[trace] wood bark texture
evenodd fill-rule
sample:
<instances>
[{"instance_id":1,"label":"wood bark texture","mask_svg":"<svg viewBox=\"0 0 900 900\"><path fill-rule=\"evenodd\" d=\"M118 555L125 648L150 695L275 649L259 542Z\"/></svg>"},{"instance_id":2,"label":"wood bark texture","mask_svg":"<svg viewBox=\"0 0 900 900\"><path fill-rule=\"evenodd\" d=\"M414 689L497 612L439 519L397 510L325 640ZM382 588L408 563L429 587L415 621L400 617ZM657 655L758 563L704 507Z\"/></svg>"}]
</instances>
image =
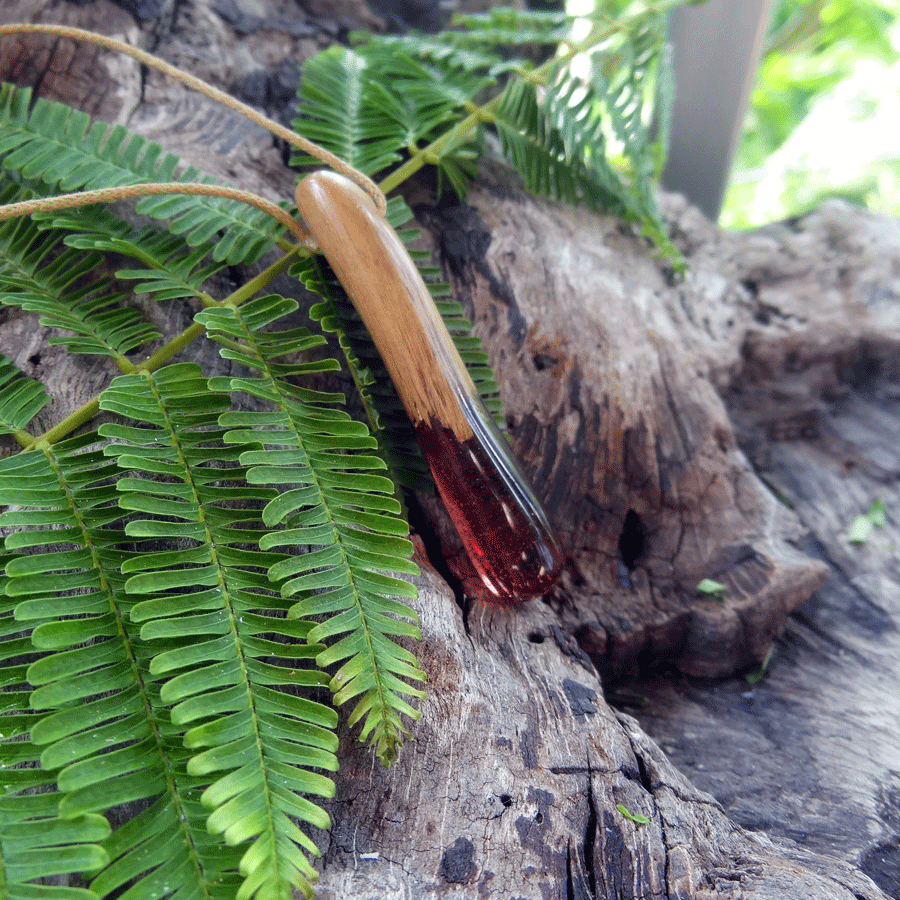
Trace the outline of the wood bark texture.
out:
<instances>
[{"instance_id":1,"label":"wood bark texture","mask_svg":"<svg viewBox=\"0 0 900 900\"><path fill-rule=\"evenodd\" d=\"M468 202L435 204L424 180L410 196L435 252L491 354L507 410L510 439L560 531L568 554L564 579L546 600L511 609L461 603L422 548L443 572L428 533L420 543L422 640L415 648L430 679L422 718L396 766L385 771L345 732L330 832L322 838L320 898L665 898L669 900L877 900L900 897L900 638L900 461L900 228L896 222L833 202L800 220L745 234L724 234L677 197L663 198L672 233L686 258L687 274L675 277L622 222L528 197L503 165L488 162ZM132 5L139 18L104 0L80 7L58 0L1 0L2 20L60 22L126 38L280 116L293 95L302 61L355 27L382 27L385 14L359 3L300 5L284 0L228 0ZM2 76L142 133L206 170L276 200L291 196L293 177L267 134L127 59L64 41L32 38L0 42ZM50 389L54 419L75 408L113 375L103 364L64 356L30 316L2 313L0 350ZM861 547L846 543L847 525L878 496L889 508L888 524ZM164 333L175 333L191 311L177 304L153 310ZM758 664L775 641L772 674L752 688L740 675ZM456 552L438 507L424 500L447 557ZM189 352L211 372L222 365L213 347L202 341ZM697 596L703 577L724 583L722 598ZM640 827L617 806L650 819Z\"/></svg>"}]
</instances>

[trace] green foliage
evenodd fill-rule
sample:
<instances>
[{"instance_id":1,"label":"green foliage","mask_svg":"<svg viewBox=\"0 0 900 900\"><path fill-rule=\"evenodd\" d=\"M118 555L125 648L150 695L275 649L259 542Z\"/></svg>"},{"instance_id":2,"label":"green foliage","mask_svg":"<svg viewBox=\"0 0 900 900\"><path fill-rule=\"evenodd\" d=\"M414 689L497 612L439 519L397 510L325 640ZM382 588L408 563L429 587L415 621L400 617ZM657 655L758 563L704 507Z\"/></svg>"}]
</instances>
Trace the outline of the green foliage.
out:
<instances>
[{"instance_id":1,"label":"green foliage","mask_svg":"<svg viewBox=\"0 0 900 900\"><path fill-rule=\"evenodd\" d=\"M61 248L66 232L58 229L41 231L36 221L12 220L0 224L0 253L5 261L5 294L0 295L0 303L39 314L41 326L67 330L71 334L55 335L48 340L51 345L65 345L71 353L106 355L122 360L129 351L160 338L157 328L142 320L137 311L124 304L124 295L110 290L111 278L95 275L103 258L101 253ZM7 198L15 195L6 191Z\"/></svg>"},{"instance_id":2,"label":"green foliage","mask_svg":"<svg viewBox=\"0 0 900 900\"><path fill-rule=\"evenodd\" d=\"M900 45L900 14L895 3L884 0L780 0L774 5L767 47L761 63L722 216L723 223L733 227L757 225L807 211L824 197L836 195L887 212L898 213L896 198L900 193L900 160L893 132L900 78L897 50Z\"/></svg>"},{"instance_id":3,"label":"green foliage","mask_svg":"<svg viewBox=\"0 0 900 900\"><path fill-rule=\"evenodd\" d=\"M448 183L461 198L467 194L488 129L498 134L505 156L521 174L528 190L559 200L617 214L637 223L665 255L676 258L655 205L654 184L661 167L670 78L665 50L665 15L646 10L605 29L598 21L589 37L576 46L571 38L573 19L558 13L494 10L488 14L457 17L455 30L428 36L362 36L356 49L332 48L306 64L300 86L301 116L294 122L296 129L371 176L382 173L406 158L399 170L404 176L425 164L437 167L439 186ZM511 49L532 50L536 44L550 47L550 60L536 69L526 56L511 56ZM589 75L569 65L579 55L588 61ZM562 42L571 51L556 58L552 49ZM309 163L309 157L297 157L296 163Z\"/></svg>"},{"instance_id":4,"label":"green foliage","mask_svg":"<svg viewBox=\"0 0 900 900\"><path fill-rule=\"evenodd\" d=\"M139 424L104 424L108 444L92 433L5 459L0 466L0 503L16 504L0 517L0 525L9 528L6 596L18 599L13 618L31 629L31 643L40 654L23 675L33 690L27 702L33 713L30 734L44 772L52 773L61 795L52 827L129 802L154 802L101 845L111 861L91 882L98 897L136 879L132 894L143 896L176 882L193 895L233 896L237 867L245 877L244 896L263 896L253 884L277 884L264 867L280 866L286 882L302 888L313 872L301 851L315 848L288 816L325 828L328 816L290 791L330 795L331 783L308 767L335 769L334 710L276 688L323 684L324 675L299 663L320 648L283 641L305 636L311 624L288 619L265 571L266 556L246 548L260 513L246 508L248 494L241 470L232 463L241 448L222 448L214 423L229 399L211 392L196 367L183 365L119 378L103 393L102 405ZM226 848L248 843L245 853L217 850L209 834L224 834ZM126 511L140 511L142 519L125 522Z\"/></svg>"},{"instance_id":5,"label":"green foliage","mask_svg":"<svg viewBox=\"0 0 900 900\"><path fill-rule=\"evenodd\" d=\"M205 282L225 265L224 261L209 260L216 247L215 241L205 241L186 250L184 240L178 235L151 227L135 229L104 206L77 208L61 212L36 214L33 219L60 229L64 245L82 250L122 255L140 261L146 269L121 269L115 273L118 278L135 281L134 292L151 295L156 301L188 298L203 299L205 295L202 289Z\"/></svg>"},{"instance_id":6,"label":"green foliage","mask_svg":"<svg viewBox=\"0 0 900 900\"><path fill-rule=\"evenodd\" d=\"M887 522L884 502L879 499L874 499L865 513L856 517L848 528L847 539L849 543L861 544L866 542L874 528L883 528Z\"/></svg>"},{"instance_id":7,"label":"green foliage","mask_svg":"<svg viewBox=\"0 0 900 900\"><path fill-rule=\"evenodd\" d=\"M0 877L4 896L14 900L31 900L39 894L51 900L95 900L93 892L73 887L44 885L38 888L33 881L38 878L50 878L76 871L92 871L108 863L110 857L99 844L109 836L110 828L105 818L95 814L82 815L63 820L57 815L61 794L55 790L55 777L39 765L40 748L29 738L41 715L30 709L26 670L37 656L31 641L29 625L19 623L12 614L20 599L7 595L5 565L17 555L5 552L0 558L5 570L0 575L0 647L3 711L0 721L4 768L0 780L3 790L0 800Z\"/></svg>"},{"instance_id":8,"label":"green foliage","mask_svg":"<svg viewBox=\"0 0 900 900\"><path fill-rule=\"evenodd\" d=\"M2 612L4 711L0 716L3 788L18 801L0 809L0 876L12 896L34 896L32 879L75 871L89 876L89 889L59 888L57 896L162 896L174 885L187 897L280 897L312 889L315 838L305 830L328 828L328 817L314 799L333 793L336 712L332 706L350 703L349 720L385 763L397 755L423 675L412 653L395 640L417 638L412 586L400 576L416 573L399 504L369 429L342 410L343 396L305 387L303 381L340 368L335 359L307 358L325 339L296 324L297 301L270 294L244 303L214 300L204 288L219 266L209 241L192 248L182 235L154 226L134 228L105 208L7 222L0 226L0 303L38 314L67 352L108 356L124 370L80 416L40 441L27 430L48 399L42 386L0 359L0 422L27 449L0 462L0 526L7 530ZM161 301L191 296L204 304L190 333L215 339L228 362L253 374L208 378L193 364L157 367L184 342L181 335L136 367L130 360L150 353L160 337L138 310L111 291L105 268L108 253L137 261L116 271L118 280ZM24 178L20 166L39 156L40 136L30 139L30 154L6 155L6 202L47 186ZM97 432L64 438L98 407L112 418ZM104 813L137 801L139 812L110 834ZM5 88L6 109L17 109L24 93ZM39 786L41 802L21 792ZM18 135L19 116L4 125Z\"/></svg>"},{"instance_id":9,"label":"green foliage","mask_svg":"<svg viewBox=\"0 0 900 900\"><path fill-rule=\"evenodd\" d=\"M617 44L591 56L589 78L560 68L543 88L529 80L512 80L500 98L496 124L505 153L521 172L528 190L593 209L607 211L643 224L661 247L668 245L663 228L657 217L653 188L661 160L661 152L651 136L650 112L657 95L648 89L648 81L657 75L657 65L664 59L660 22L651 20ZM627 163L623 168L615 154L621 153ZM658 90L666 79L663 75L655 82Z\"/></svg>"},{"instance_id":10,"label":"green foliage","mask_svg":"<svg viewBox=\"0 0 900 900\"><path fill-rule=\"evenodd\" d=\"M223 344L222 355L252 368L257 377L214 378L214 385L271 402L279 411L229 411L220 415L227 443L257 440L264 433L266 442L239 454L249 485L266 485L272 495L262 512L262 522L273 530L259 539L260 550L305 546L305 553L267 562L269 577L282 584L282 594L295 600L289 615L318 622L309 635L311 642L342 637L317 656L321 669L343 663L330 682L337 704L360 697L350 716L351 725L364 718L360 739L371 739L383 761L393 760L404 729L400 716L419 717L401 695L425 696L402 679L424 680L412 654L391 641L391 637L419 637L414 610L392 598L417 596L414 587L389 573L417 574L405 522L400 518L392 480L376 474L387 467L380 456L365 452L377 446L365 426L329 405L342 398L298 388L290 377L332 368L332 362L291 364L279 360L322 341L300 329L262 333L259 329L286 314L282 297L270 296L251 301L239 308L223 307L203 311L196 317L213 339Z\"/></svg>"},{"instance_id":11,"label":"green foliage","mask_svg":"<svg viewBox=\"0 0 900 900\"><path fill-rule=\"evenodd\" d=\"M711 599L722 600L724 597L725 585L713 579L703 578L697 585L696 589L697 593Z\"/></svg>"},{"instance_id":12,"label":"green foliage","mask_svg":"<svg viewBox=\"0 0 900 900\"><path fill-rule=\"evenodd\" d=\"M749 683L753 685L760 683L766 677L774 650L775 644L773 643L768 649L759 667L745 675L745 680Z\"/></svg>"},{"instance_id":13,"label":"green foliage","mask_svg":"<svg viewBox=\"0 0 900 900\"><path fill-rule=\"evenodd\" d=\"M417 712L424 675L409 647L418 636L412 556L400 487L430 484L401 406L351 305L322 263L291 252L226 298L214 296L209 280L225 265L255 261L281 236L280 226L241 206L204 197L156 197L139 202L138 211L158 221L136 227L104 207L49 213L0 225L0 304L38 316L65 352L110 358L121 372L98 396L41 435L35 427L49 400L43 386L0 357L0 430L23 448L1 461L0 652L0 892L14 898L285 898L312 890L317 831L330 825L321 801L334 791L337 709L348 704L348 723L385 764L395 757ZM499 134L529 185L554 197L620 212L666 246L652 200L651 179L659 155L648 130L646 103L658 84L662 15L644 10L621 23L599 25L585 47L571 45L568 19L555 15L500 12L462 19L458 32L433 38L387 38L324 53L306 64L302 129L367 173L383 172L398 184L420 165L435 164L441 180L465 194L488 128ZM206 179L157 145L10 86L0 88L0 198L4 203L82 189L158 181ZM413 253L470 372L496 419L502 420L496 382L470 325L422 253ZM131 294L196 303L194 324L165 343ZM318 298L304 316L294 299L263 291L288 268ZM321 391L321 378L339 371L351 377L369 425L350 417L342 394ZM176 359L194 339L214 340L226 365L216 373ZM598 49L590 78L577 78L551 53L560 41L569 51ZM549 49L552 61L536 69L509 50ZM388 215L396 227L411 216L401 201L392 201ZM336 338L342 361L322 356L327 334ZM81 886L36 883L71 874ZM99 409L105 418L97 430L86 430Z\"/></svg>"},{"instance_id":14,"label":"green foliage","mask_svg":"<svg viewBox=\"0 0 900 900\"><path fill-rule=\"evenodd\" d=\"M32 105L31 90L15 90L10 84L0 87L0 120L4 124L0 147L6 170L17 172L21 181L32 186L37 196L150 182L188 181L215 182L192 167L181 168L178 158L154 143L127 131L123 126L91 121L89 116L64 105L40 99ZM248 211L245 204L216 198L175 196L147 197L138 204L138 211L159 219L169 220L169 232L184 236L191 247L211 240L219 231L227 231L213 251L215 259L232 264L255 261L284 229L260 211Z\"/></svg>"},{"instance_id":15,"label":"green foliage","mask_svg":"<svg viewBox=\"0 0 900 900\"><path fill-rule=\"evenodd\" d=\"M41 383L27 377L18 370L7 357L0 354L0 434L15 434L21 432L50 400Z\"/></svg>"},{"instance_id":16,"label":"green foliage","mask_svg":"<svg viewBox=\"0 0 900 900\"><path fill-rule=\"evenodd\" d=\"M617 811L624 817L639 827L650 823L650 819L646 816L639 813L632 813L622 804L617 804L616 807Z\"/></svg>"}]
</instances>

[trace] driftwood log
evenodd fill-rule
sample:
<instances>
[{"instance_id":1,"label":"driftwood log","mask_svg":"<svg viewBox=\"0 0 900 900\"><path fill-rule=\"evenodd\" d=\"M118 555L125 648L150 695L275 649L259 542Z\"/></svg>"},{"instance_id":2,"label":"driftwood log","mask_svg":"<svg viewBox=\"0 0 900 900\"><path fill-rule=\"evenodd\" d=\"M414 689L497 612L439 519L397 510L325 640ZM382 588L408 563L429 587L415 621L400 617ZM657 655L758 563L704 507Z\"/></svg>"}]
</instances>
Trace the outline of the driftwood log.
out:
<instances>
[{"instance_id":1,"label":"driftwood log","mask_svg":"<svg viewBox=\"0 0 900 900\"><path fill-rule=\"evenodd\" d=\"M455 554L438 507L422 499L432 519L422 536L420 600L424 640L417 648L430 681L421 721L395 767L383 771L349 733L343 736L332 829L324 838L319 897L666 898L670 900L880 900L900 897L900 636L900 225L835 202L799 220L744 234L724 234L678 197L661 198L688 272L678 278L621 222L527 197L503 165L487 162L468 202L435 204L424 181L410 196L435 252L491 354L504 396L511 440L560 530L569 555L563 581L546 600L511 610L460 603L438 557ZM304 59L356 27L380 28L400 5L243 0L131 3L130 13L106 0L80 6L57 0L1 0L2 20L61 22L124 37L283 117ZM0 43L2 76L155 139L189 162L273 199L290 196L292 177L268 135L128 60L82 45L28 38ZM51 389L55 417L74 408L110 376L103 366L61 356L32 317L2 313L0 349ZM860 547L846 542L847 526L875 497L885 501L889 522ZM775 652L766 679L753 687L741 676L759 664L774 640ZM161 329L175 332L188 310L156 309ZM725 584L721 598L697 596L702 577ZM617 803L651 820L641 828L617 813ZM213 368L216 352L198 343L195 358Z\"/></svg>"}]
</instances>

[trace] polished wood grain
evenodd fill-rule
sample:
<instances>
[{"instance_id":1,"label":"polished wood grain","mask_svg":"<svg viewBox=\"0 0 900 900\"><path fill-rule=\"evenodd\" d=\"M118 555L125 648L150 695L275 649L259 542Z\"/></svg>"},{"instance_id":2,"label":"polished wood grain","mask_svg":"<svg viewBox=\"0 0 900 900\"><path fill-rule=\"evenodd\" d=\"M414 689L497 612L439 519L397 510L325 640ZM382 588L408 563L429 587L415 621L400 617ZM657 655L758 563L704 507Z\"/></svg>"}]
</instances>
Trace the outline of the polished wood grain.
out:
<instances>
[{"instance_id":1,"label":"polished wood grain","mask_svg":"<svg viewBox=\"0 0 900 900\"><path fill-rule=\"evenodd\" d=\"M414 426L432 422L450 429L458 440L465 441L473 436L462 405L478 398L476 390L410 255L392 227L377 213L370 198L360 188L338 173L319 171L304 178L297 187L296 200L300 214L359 313L378 350Z\"/></svg>"}]
</instances>

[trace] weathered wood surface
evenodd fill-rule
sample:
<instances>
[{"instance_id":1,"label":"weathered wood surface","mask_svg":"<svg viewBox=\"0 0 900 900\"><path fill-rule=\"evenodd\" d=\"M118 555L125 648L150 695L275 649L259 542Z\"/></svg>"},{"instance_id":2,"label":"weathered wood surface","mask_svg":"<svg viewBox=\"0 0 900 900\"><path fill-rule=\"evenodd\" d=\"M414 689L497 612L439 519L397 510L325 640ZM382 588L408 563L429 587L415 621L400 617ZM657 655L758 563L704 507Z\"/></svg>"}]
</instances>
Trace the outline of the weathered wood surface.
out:
<instances>
[{"instance_id":1,"label":"weathered wood surface","mask_svg":"<svg viewBox=\"0 0 900 900\"><path fill-rule=\"evenodd\" d=\"M759 322L725 398L743 445L762 477L792 506L809 531L803 550L829 564L832 579L792 616L776 644L767 679L754 687L738 679L711 685L672 676L629 683L627 690L650 701L635 714L677 767L697 785L715 795L735 822L861 866L889 896L900 897L900 691L897 680L900 655L900 346L900 228L897 223L839 203L829 203L800 221L766 228L754 235L727 238L736 275L755 294ZM877 497L887 505L889 521L861 546L847 543L848 526ZM882 325L859 332L854 324L860 314Z\"/></svg>"},{"instance_id":2,"label":"weathered wood surface","mask_svg":"<svg viewBox=\"0 0 900 900\"><path fill-rule=\"evenodd\" d=\"M891 873L900 839L900 722L894 673L898 664L897 406L900 239L896 223L832 205L803 222L750 235L724 235L676 199L667 200L673 231L689 262L683 281L662 270L642 242L618 222L526 198L503 168L489 165L467 205L434 207L425 187L414 199L440 258L492 354L510 419L512 440L561 529L571 556L564 581L548 600L518 609L460 608L448 586L426 564L421 582L422 658L431 683L422 718L398 765L384 772L346 735L319 891L321 897L611 897L781 900L898 897ZM132 63L89 49L31 41L2 44L3 70L100 117L123 122L217 174L274 198L290 196L291 177L268 136ZM350 20L316 21L287 2L169 3L143 27L105 0L86 6L16 0L0 4L2 18L66 22L126 37L211 80L282 108L302 59L342 34ZM64 411L91 394L109 373L80 359L62 361L30 318L9 316L0 326L0 348L49 385ZM673 666L683 674L634 686L650 699L641 721L707 794L692 786L635 722L606 705L598 673L621 678L653 663ZM877 495L892 509L889 527L860 549L842 543L847 523ZM756 664L798 606L781 639L772 677L752 691L738 679L707 686L686 676L723 676ZM726 583L722 601L696 597L695 586L705 576ZM158 311L163 329L179 328L187 311L178 305ZM652 819L640 829L616 812L619 803ZM215 350L199 343L196 358L216 366Z\"/></svg>"}]
</instances>

